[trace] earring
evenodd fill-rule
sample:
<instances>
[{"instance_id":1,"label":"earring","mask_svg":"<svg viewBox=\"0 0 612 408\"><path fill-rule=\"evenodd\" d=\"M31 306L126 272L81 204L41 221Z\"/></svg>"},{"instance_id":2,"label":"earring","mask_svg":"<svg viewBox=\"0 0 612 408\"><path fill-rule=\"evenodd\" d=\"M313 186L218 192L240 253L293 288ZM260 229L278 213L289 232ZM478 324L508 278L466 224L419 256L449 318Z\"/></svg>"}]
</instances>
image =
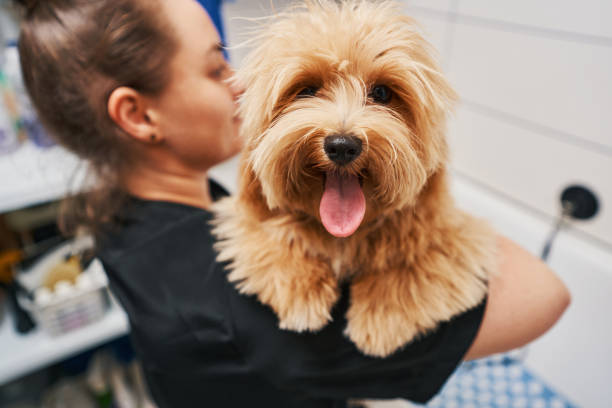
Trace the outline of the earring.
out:
<instances>
[{"instance_id":1,"label":"earring","mask_svg":"<svg viewBox=\"0 0 612 408\"><path fill-rule=\"evenodd\" d=\"M157 138L156 134L152 134L151 136L150 134L150 138L151 142L155 142L157 139Z\"/></svg>"}]
</instances>

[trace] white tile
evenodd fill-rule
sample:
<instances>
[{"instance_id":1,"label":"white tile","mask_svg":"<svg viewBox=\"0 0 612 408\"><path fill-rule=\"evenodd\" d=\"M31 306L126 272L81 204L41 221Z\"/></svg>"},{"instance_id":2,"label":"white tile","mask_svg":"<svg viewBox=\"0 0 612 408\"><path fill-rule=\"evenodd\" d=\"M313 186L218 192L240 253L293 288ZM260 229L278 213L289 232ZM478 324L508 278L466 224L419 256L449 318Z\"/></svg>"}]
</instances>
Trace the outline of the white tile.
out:
<instances>
[{"instance_id":1,"label":"white tile","mask_svg":"<svg viewBox=\"0 0 612 408\"><path fill-rule=\"evenodd\" d=\"M410 7L415 7L422 8L439 11L448 12L452 10L453 0L403 0L403 4L404 3Z\"/></svg>"},{"instance_id":2,"label":"white tile","mask_svg":"<svg viewBox=\"0 0 612 408\"><path fill-rule=\"evenodd\" d=\"M239 177L239 155L227 161L216 166L209 170L209 176L219 183L228 190L232 194L237 191L237 184Z\"/></svg>"},{"instance_id":3,"label":"white tile","mask_svg":"<svg viewBox=\"0 0 612 408\"><path fill-rule=\"evenodd\" d=\"M489 117L461 107L450 125L449 140L451 147L453 168L531 207L554 217L559 214L559 196L566 186L576 183L583 184L595 191L599 197L601 206L598 216L593 220L573 223L573 227L612 245L612 214L609 203L612 203L612 184L609 179L612 174L612 159L608 156L573 146Z\"/></svg>"},{"instance_id":4,"label":"white tile","mask_svg":"<svg viewBox=\"0 0 612 408\"><path fill-rule=\"evenodd\" d=\"M251 19L265 17L285 8L291 2L288 0L238 0L230 2L223 2L222 8L226 35L226 41L230 48L229 53L231 62L234 67L240 67L242 61L250 49L246 47L235 48L249 39L248 31L256 27L258 24Z\"/></svg>"},{"instance_id":5,"label":"white tile","mask_svg":"<svg viewBox=\"0 0 612 408\"><path fill-rule=\"evenodd\" d=\"M448 45L449 45L448 39L450 24L446 19L433 18L420 12L409 12L408 14L416 20L420 31L424 37L433 47L438 61L445 67L447 63L449 51Z\"/></svg>"},{"instance_id":6,"label":"white tile","mask_svg":"<svg viewBox=\"0 0 612 408\"><path fill-rule=\"evenodd\" d=\"M458 12L463 15L468 15L500 21L560 31L612 38L612 24L610 24L610 16L612 16L612 3L608 0L541 0L535 1L529 0L496 1L486 0L461 0L458 6Z\"/></svg>"},{"instance_id":7,"label":"white tile","mask_svg":"<svg viewBox=\"0 0 612 408\"><path fill-rule=\"evenodd\" d=\"M612 117L609 113L612 101L612 47L599 46L504 31L458 23L455 28L449 66L450 74L462 97L466 99L585 140L612 147Z\"/></svg>"}]
</instances>

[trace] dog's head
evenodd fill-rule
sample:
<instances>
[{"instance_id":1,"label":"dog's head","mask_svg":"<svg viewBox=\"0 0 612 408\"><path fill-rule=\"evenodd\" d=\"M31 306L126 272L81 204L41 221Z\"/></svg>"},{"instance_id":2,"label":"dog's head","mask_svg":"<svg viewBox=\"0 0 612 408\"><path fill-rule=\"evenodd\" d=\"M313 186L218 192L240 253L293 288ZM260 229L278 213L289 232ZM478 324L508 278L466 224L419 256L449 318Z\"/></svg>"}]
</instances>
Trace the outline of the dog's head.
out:
<instances>
[{"instance_id":1,"label":"dog's head","mask_svg":"<svg viewBox=\"0 0 612 408\"><path fill-rule=\"evenodd\" d=\"M455 94L442 75L431 55L429 44L420 36L413 20L403 15L395 2L312 0L297 8L271 18L258 34L259 45L246 59L238 77L247 87L242 103L243 133L247 141L243 161L242 199L263 201L267 209L303 213L319 218L329 233L339 237L349 236L364 222L414 204L429 177L446 161L445 118L455 99Z\"/></svg>"}]
</instances>

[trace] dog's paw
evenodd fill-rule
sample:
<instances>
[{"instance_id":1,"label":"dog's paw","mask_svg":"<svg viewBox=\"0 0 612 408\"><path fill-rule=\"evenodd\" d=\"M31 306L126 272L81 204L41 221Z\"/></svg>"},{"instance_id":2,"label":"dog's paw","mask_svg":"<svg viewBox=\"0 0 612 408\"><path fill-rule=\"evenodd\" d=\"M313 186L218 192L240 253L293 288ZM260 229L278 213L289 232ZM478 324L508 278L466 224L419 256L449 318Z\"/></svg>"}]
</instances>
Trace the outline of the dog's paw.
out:
<instances>
[{"instance_id":1,"label":"dog's paw","mask_svg":"<svg viewBox=\"0 0 612 408\"><path fill-rule=\"evenodd\" d=\"M330 313L332 308L339 296L338 288L335 280L327 277L325 279L301 281L297 279L283 291L277 289L275 298L271 303L279 319L279 327L282 329L300 332L309 331L317 331L321 329L333 319ZM279 296L282 292L283 296Z\"/></svg>"},{"instance_id":2,"label":"dog's paw","mask_svg":"<svg viewBox=\"0 0 612 408\"><path fill-rule=\"evenodd\" d=\"M357 348L367 355L375 357L386 357L412 341L420 333L417 325L410 322L405 313L401 313L399 310L393 311L389 310L385 312L378 313L372 312L355 315L350 317L344 334L355 344Z\"/></svg>"},{"instance_id":3,"label":"dog's paw","mask_svg":"<svg viewBox=\"0 0 612 408\"><path fill-rule=\"evenodd\" d=\"M328 310L317 310L318 308L305 305L298 307L294 307L285 311L282 315L279 312L279 326L281 329L299 332L310 331L315 332L320 330L329 323L332 319L331 315Z\"/></svg>"}]
</instances>

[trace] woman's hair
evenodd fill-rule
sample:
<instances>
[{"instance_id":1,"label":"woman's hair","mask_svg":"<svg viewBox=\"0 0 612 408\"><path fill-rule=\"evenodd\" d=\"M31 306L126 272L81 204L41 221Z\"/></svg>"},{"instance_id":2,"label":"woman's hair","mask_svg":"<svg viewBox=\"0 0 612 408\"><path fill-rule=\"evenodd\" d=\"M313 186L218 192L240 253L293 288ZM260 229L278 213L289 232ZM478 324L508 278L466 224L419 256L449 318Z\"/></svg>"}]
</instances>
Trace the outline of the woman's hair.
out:
<instances>
[{"instance_id":1,"label":"woman's hair","mask_svg":"<svg viewBox=\"0 0 612 408\"><path fill-rule=\"evenodd\" d=\"M24 11L19 42L19 50L24 82L42 123L50 134L62 145L87 162L96 184L86 192L66 200L60 219L60 225L65 232L70 233L83 226L95 233L101 226L112 220L127 195L120 186L119 173L129 167L135 142L110 118L107 109L107 102L113 90L120 86L127 86L145 95L155 96L161 93L170 79L170 62L178 46L171 26L160 11L160 0L21 0Z\"/></svg>"}]
</instances>

